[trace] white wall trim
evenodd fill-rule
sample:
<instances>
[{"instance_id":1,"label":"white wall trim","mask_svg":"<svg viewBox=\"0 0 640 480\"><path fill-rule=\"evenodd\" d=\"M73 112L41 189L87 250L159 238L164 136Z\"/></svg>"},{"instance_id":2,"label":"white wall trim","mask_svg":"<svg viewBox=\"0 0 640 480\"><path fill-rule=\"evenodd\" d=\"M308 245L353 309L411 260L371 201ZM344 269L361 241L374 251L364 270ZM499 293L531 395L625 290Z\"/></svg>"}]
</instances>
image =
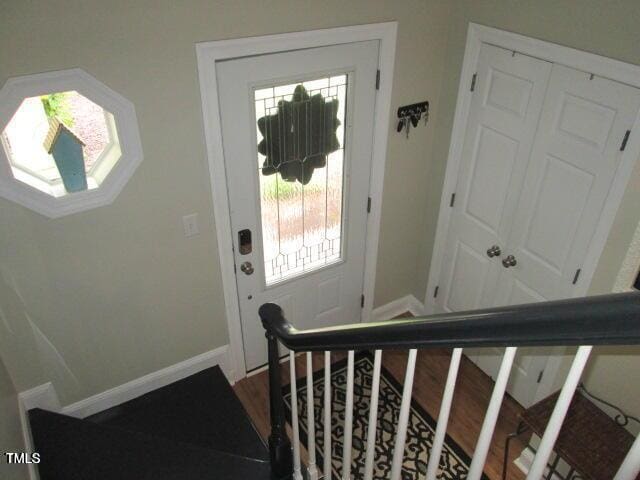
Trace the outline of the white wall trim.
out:
<instances>
[{"instance_id":1,"label":"white wall trim","mask_svg":"<svg viewBox=\"0 0 640 480\"><path fill-rule=\"evenodd\" d=\"M78 418L84 418L115 406L165 386L211 367L219 365L227 377L231 382L228 354L228 346L225 345L141 377L61 408L61 413Z\"/></svg>"},{"instance_id":2,"label":"white wall trim","mask_svg":"<svg viewBox=\"0 0 640 480\"><path fill-rule=\"evenodd\" d=\"M23 403L19 400L18 404L19 408L19 414L25 449L26 453L30 454L34 453L34 447L27 411ZM39 480L39 474L37 468L34 464L27 464L27 467L30 480Z\"/></svg>"},{"instance_id":3,"label":"white wall trim","mask_svg":"<svg viewBox=\"0 0 640 480\"><path fill-rule=\"evenodd\" d=\"M456 188L472 94L468 87L478 61L481 45L486 43L584 71L619 82L640 88L640 67L590 53L505 31L472 23L470 23L468 29L450 145L433 250L427 288L424 299L425 307L432 312L441 310L435 302L431 293L439 283L451 212L448 200ZM595 270L635 163L640 153L640 135L631 135L626 149L623 154L597 227L584 260L580 281L575 286L572 292L572 297L579 297L587 294ZM631 130L640 133L640 111ZM555 377L556 373L552 367L545 372L545 376Z\"/></svg>"},{"instance_id":4,"label":"white wall trim","mask_svg":"<svg viewBox=\"0 0 640 480\"><path fill-rule=\"evenodd\" d=\"M18 397L20 403L27 410L35 408L39 408L54 411L60 411L61 405L54 387L52 383L49 382L19 393Z\"/></svg>"},{"instance_id":5,"label":"white wall trim","mask_svg":"<svg viewBox=\"0 0 640 480\"><path fill-rule=\"evenodd\" d=\"M535 457L535 453L531 447L527 445L524 449L518 458L515 459L513 463L526 475L528 474L531 466ZM554 473L551 478L554 480L562 480L562 477L558 473ZM548 466L545 470L545 479L549 472Z\"/></svg>"},{"instance_id":6,"label":"white wall trim","mask_svg":"<svg viewBox=\"0 0 640 480\"><path fill-rule=\"evenodd\" d=\"M626 255L616 279L613 290L615 292L626 292L634 290L633 285L639 272L640 264L640 224L638 224Z\"/></svg>"},{"instance_id":7,"label":"white wall trim","mask_svg":"<svg viewBox=\"0 0 640 480\"><path fill-rule=\"evenodd\" d=\"M535 454L531 448L528 446L524 448L519 457L516 458L513 463L522 471L525 475L528 474L530 468L534 460Z\"/></svg>"},{"instance_id":8,"label":"white wall trim","mask_svg":"<svg viewBox=\"0 0 640 480\"><path fill-rule=\"evenodd\" d=\"M373 310L371 317L371 321L384 321L392 319L408 311L415 316L421 316L425 314L423 304L414 296L410 294L390 302Z\"/></svg>"},{"instance_id":9,"label":"white wall trim","mask_svg":"<svg viewBox=\"0 0 640 480\"><path fill-rule=\"evenodd\" d=\"M246 373L238 297L232 249L232 235L218 97L217 93L216 62L220 60L292 50L372 40L380 40L379 65L381 80L376 100L370 192L372 204L368 219L365 252L364 290L365 300L361 321L369 321L373 307L373 303L380 224L384 174L389 126L392 84L394 69L397 22L383 23L226 40L198 43L196 47L203 112L204 134L206 143L220 265L222 274L227 324L230 338L230 355L236 380L244 377Z\"/></svg>"},{"instance_id":10,"label":"white wall trim","mask_svg":"<svg viewBox=\"0 0 640 480\"><path fill-rule=\"evenodd\" d=\"M56 392L51 382L49 382L25 391L18 393L18 401L20 420L26 453L34 453L34 447L31 433L28 415L28 410L35 408L40 408L56 412L60 411L61 406ZM36 466L32 464L28 464L28 469L30 480L39 480L39 475Z\"/></svg>"}]
</instances>

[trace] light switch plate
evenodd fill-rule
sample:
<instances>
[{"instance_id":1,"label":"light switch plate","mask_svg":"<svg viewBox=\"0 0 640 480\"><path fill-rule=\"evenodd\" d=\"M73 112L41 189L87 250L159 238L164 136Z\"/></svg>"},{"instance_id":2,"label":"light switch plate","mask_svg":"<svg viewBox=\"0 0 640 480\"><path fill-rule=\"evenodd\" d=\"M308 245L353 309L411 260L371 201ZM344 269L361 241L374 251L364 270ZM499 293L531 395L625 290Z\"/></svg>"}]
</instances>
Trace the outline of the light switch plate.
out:
<instances>
[{"instance_id":1,"label":"light switch plate","mask_svg":"<svg viewBox=\"0 0 640 480\"><path fill-rule=\"evenodd\" d=\"M192 213L182 217L184 232L185 237L191 237L200 233L199 231L198 218L198 213Z\"/></svg>"}]
</instances>

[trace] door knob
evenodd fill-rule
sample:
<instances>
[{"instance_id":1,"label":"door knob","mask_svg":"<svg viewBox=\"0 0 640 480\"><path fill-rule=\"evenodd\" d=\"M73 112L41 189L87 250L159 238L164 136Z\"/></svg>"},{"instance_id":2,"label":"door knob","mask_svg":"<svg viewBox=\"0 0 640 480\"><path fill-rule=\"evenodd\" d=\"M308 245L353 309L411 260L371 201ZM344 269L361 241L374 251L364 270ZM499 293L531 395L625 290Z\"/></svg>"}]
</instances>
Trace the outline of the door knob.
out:
<instances>
[{"instance_id":1,"label":"door knob","mask_svg":"<svg viewBox=\"0 0 640 480\"><path fill-rule=\"evenodd\" d=\"M252 263L247 261L248 262L243 262L240 267L241 271L247 275L249 275L253 274L254 270L254 268L252 265Z\"/></svg>"},{"instance_id":2,"label":"door knob","mask_svg":"<svg viewBox=\"0 0 640 480\"><path fill-rule=\"evenodd\" d=\"M507 257L502 260L502 263L505 268L508 268L516 265L518 263L517 262L516 258L512 255L508 255Z\"/></svg>"},{"instance_id":3,"label":"door knob","mask_svg":"<svg viewBox=\"0 0 640 480\"><path fill-rule=\"evenodd\" d=\"M486 253L487 253L488 257L492 258L492 257L501 255L501 250L499 246L498 245L494 245L488 249Z\"/></svg>"}]
</instances>

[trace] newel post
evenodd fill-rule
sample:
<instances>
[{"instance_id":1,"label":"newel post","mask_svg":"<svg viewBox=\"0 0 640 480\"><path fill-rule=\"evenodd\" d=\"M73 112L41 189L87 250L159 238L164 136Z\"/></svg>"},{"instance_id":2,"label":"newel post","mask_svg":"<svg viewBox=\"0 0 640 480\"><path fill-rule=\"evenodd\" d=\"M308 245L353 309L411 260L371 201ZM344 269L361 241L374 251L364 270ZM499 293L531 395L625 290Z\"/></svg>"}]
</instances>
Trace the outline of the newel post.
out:
<instances>
[{"instance_id":1,"label":"newel post","mask_svg":"<svg viewBox=\"0 0 640 480\"><path fill-rule=\"evenodd\" d=\"M287 435L282 390L281 373L278 346L278 341L271 327L271 323L275 315L282 315L281 308L274 304L265 304L260 308L259 312L266 334L268 349L268 364L270 411L271 431L269 437L269 444L272 478L280 480L290 479L293 471L291 444Z\"/></svg>"}]
</instances>

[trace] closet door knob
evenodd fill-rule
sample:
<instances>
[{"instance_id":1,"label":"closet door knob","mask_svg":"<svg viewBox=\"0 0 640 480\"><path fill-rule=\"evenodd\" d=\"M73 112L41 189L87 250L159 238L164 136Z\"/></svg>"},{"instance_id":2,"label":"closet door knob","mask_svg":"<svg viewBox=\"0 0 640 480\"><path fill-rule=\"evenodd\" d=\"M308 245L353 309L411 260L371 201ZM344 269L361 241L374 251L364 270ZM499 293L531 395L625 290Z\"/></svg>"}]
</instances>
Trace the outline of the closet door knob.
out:
<instances>
[{"instance_id":1,"label":"closet door knob","mask_svg":"<svg viewBox=\"0 0 640 480\"><path fill-rule=\"evenodd\" d=\"M502 263L505 268L508 268L516 265L518 263L517 262L516 258L512 255L508 255L507 257L502 260Z\"/></svg>"},{"instance_id":2,"label":"closet door knob","mask_svg":"<svg viewBox=\"0 0 640 480\"><path fill-rule=\"evenodd\" d=\"M499 246L498 245L494 245L488 249L486 253L487 253L487 256L491 258L495 256L500 256L501 254L501 250Z\"/></svg>"}]
</instances>

